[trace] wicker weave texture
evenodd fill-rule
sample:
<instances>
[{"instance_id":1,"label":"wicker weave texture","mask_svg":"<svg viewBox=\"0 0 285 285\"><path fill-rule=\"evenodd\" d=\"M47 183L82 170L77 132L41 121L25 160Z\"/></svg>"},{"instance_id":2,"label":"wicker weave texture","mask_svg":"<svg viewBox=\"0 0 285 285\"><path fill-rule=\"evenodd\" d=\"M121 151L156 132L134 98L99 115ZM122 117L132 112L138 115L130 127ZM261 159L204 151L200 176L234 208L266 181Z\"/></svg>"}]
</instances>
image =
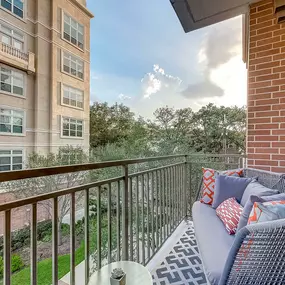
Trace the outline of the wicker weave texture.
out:
<instances>
[{"instance_id":1,"label":"wicker weave texture","mask_svg":"<svg viewBox=\"0 0 285 285\"><path fill-rule=\"evenodd\" d=\"M285 220L283 220L283 225L275 228L268 228L264 225L264 229L250 230L243 240L242 244L235 257L234 262L230 271L226 282L219 283L222 285L244 285L248 284L261 285L278 285L285 284Z\"/></svg>"}]
</instances>

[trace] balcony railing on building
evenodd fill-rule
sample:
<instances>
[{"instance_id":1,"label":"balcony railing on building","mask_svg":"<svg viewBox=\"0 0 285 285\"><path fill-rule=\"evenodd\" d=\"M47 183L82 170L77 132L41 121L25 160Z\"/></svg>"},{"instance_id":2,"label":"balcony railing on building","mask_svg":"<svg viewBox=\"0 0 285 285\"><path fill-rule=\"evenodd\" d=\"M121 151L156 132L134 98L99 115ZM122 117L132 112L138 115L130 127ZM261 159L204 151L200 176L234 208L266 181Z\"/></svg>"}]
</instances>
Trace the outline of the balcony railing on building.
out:
<instances>
[{"instance_id":1,"label":"balcony railing on building","mask_svg":"<svg viewBox=\"0 0 285 285\"><path fill-rule=\"evenodd\" d=\"M11 239L14 210L23 207L29 207L30 216L31 246L31 285L39 284L37 280L38 269L37 260L37 232L38 210L44 201L50 201L52 212L52 284L59 284L58 258L59 210L61 206L61 197L66 197L70 204L69 216L70 222L70 284L75 285L75 249L76 234L75 230L77 205L81 205L84 210L85 276L82 276L82 284L87 284L92 272L101 268L104 264L121 260L130 260L146 265L158 251L179 225L191 212L192 202L195 198L201 179L201 166L207 166L222 169L243 167L243 159L238 155L197 155L192 156L182 155L107 162L40 169L22 170L11 172L0 173L0 184L4 185L12 181L22 181L78 172L102 171L102 169L116 169L115 173L120 173L120 175L100 181L90 182L86 184L19 200L0 205L0 212L4 217L4 285L11 285ZM97 223L97 231L96 244L91 246L90 225L90 217L95 214ZM107 223L107 238L102 240L102 221ZM92 253L95 257L94 262L90 266L90 257ZM95 210L90 207L90 200L95 201Z\"/></svg>"},{"instance_id":2,"label":"balcony railing on building","mask_svg":"<svg viewBox=\"0 0 285 285\"><path fill-rule=\"evenodd\" d=\"M31 52L26 53L14 47L9 45L2 42L0 42L0 61L9 65L13 66L13 67L21 69L29 73L34 73L35 71L35 54Z\"/></svg>"}]
</instances>

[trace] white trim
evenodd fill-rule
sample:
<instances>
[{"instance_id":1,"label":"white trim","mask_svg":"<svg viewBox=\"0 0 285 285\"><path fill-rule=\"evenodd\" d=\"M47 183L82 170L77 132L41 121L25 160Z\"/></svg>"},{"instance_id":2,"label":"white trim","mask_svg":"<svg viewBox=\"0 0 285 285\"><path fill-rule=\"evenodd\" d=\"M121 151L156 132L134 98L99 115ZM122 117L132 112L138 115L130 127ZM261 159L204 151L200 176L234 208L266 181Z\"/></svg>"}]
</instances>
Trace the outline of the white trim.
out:
<instances>
[{"instance_id":1,"label":"white trim","mask_svg":"<svg viewBox=\"0 0 285 285\"><path fill-rule=\"evenodd\" d=\"M1 19L1 21L6 23L11 26L15 27L20 31L32 37L39 38L50 43L53 43L59 47L61 47L63 50L64 48L65 47L59 44L54 41L53 41L48 38L43 37L39 34L38 33L34 34L27 31L18 26L13 23L8 21L5 19ZM58 30L54 28L49 27L39 21L34 21L30 19L29 20L35 24L38 23L45 27L46 28L50 30L52 30L58 33L59 34L61 34L62 33ZM90 49L85 48L84 51L89 52L90 52ZM91 63L90 62L90 61L85 60L85 62ZM90 39L90 35L89 33L89 37ZM81 49L78 50L82 51Z\"/></svg>"},{"instance_id":2,"label":"white trim","mask_svg":"<svg viewBox=\"0 0 285 285\"><path fill-rule=\"evenodd\" d=\"M72 77L84 82L86 76L85 75L85 62L82 58L77 55L75 55L71 52L65 49L61 49L61 72ZM72 56L73 56L79 60L82 61L83 65L83 78L78 77L72 74L65 71L64 70L64 53L66 53Z\"/></svg>"},{"instance_id":3,"label":"white trim","mask_svg":"<svg viewBox=\"0 0 285 285\"><path fill-rule=\"evenodd\" d=\"M24 32L16 26L14 25L12 25L2 20L1 18L0 23L0 33L6 34L4 31L3 33L2 26L8 27L6 28L11 29L12 33L12 35L7 35L13 39L15 38L16 40L24 42L23 43L23 49L18 49L22 52L27 52L27 42L26 33ZM13 32L16 32L22 35L23 37L23 39L21 40L16 37L13 36ZM13 44L10 45L14 47L15 48L17 48L13 46Z\"/></svg>"},{"instance_id":4,"label":"white trim","mask_svg":"<svg viewBox=\"0 0 285 285\"><path fill-rule=\"evenodd\" d=\"M84 125L85 125L84 119L79 118L75 117L73 117L61 115L60 118L60 138L65 139L69 139L84 140L84 135L85 129ZM82 121L82 137L80 137L74 136L76 137L70 136L64 136L63 133L63 120L64 118L80 121ZM70 128L69 129L70 131Z\"/></svg>"},{"instance_id":5,"label":"white trim","mask_svg":"<svg viewBox=\"0 0 285 285\"><path fill-rule=\"evenodd\" d=\"M29 0L23 0L23 18L22 18L14 13L8 9L7 9L1 5L1 2L0 5L0 9L10 14L16 18L20 20L25 23L28 21L26 21L27 11L27 1ZM13 6L13 3L10 4Z\"/></svg>"},{"instance_id":6,"label":"white trim","mask_svg":"<svg viewBox=\"0 0 285 285\"><path fill-rule=\"evenodd\" d=\"M85 45L86 41L85 36L85 30L86 30L84 25L72 16L67 12L62 9L61 10L61 39L64 41L68 43L79 50L84 53L85 51ZM78 24L82 26L83 28L83 48L80 48L80 47L76 45L64 38L64 15L66 15L76 22ZM71 33L70 36L71 38ZM78 33L78 30L77 31Z\"/></svg>"},{"instance_id":7,"label":"white trim","mask_svg":"<svg viewBox=\"0 0 285 285\"><path fill-rule=\"evenodd\" d=\"M2 63L0 63L0 68L3 67L12 71L15 72L19 73L23 75L23 95L20 95L12 93L7 92L0 89L0 94L7 95L7 96L11 96L23 99L26 99L27 80L27 73L22 71L18 69ZM1 74L1 70L0 70L0 74ZM1 79L0 77L0 81L1 83ZM12 85L11 83L11 87L12 89Z\"/></svg>"},{"instance_id":8,"label":"white trim","mask_svg":"<svg viewBox=\"0 0 285 285\"><path fill-rule=\"evenodd\" d=\"M9 152L16 151L22 151L22 156L21 154L22 160L22 169L26 168L25 167L24 162L26 160L26 156L25 149L22 147L18 148L20 147L6 146L8 147L3 146L5 147L0 146L0 151L11 151ZM11 159L10 166L14 167L13 166L12 159L13 157L13 155L12 153L10 157ZM13 169L9 169L11 170L7 170L10 171L14 171ZM1 153L0 156L1 158ZM16 154L15 156L17 156ZM18 156L20 156L19 154ZM1 163L0 165L1 167Z\"/></svg>"},{"instance_id":9,"label":"white trim","mask_svg":"<svg viewBox=\"0 0 285 285\"><path fill-rule=\"evenodd\" d=\"M84 96L85 98L84 90L77 88L74 87L70 85L66 84L62 82L60 84L60 91L61 101L61 105L67 107L82 111L84 111ZM64 86L66 86L66 87L74 89L79 91L82 92L83 99L82 102L83 107L81 108L79 107L66 104L63 102L64 94Z\"/></svg>"},{"instance_id":10,"label":"white trim","mask_svg":"<svg viewBox=\"0 0 285 285\"><path fill-rule=\"evenodd\" d=\"M85 144L85 142L88 147L86 148L89 148L89 144L86 143L88 142L84 140L84 143L72 142L71 144L70 142L66 143L66 140L62 139L63 142L59 144L60 143L54 144L49 144L51 143L43 144L32 144L22 143L17 144L9 143L9 146L7 146L7 143L3 144L3 146L2 147L0 142L0 148L11 148L11 147L15 148L22 147L26 148L41 147L57 147L70 145L75 146L81 146ZM82 139L81 141L83 141Z\"/></svg>"},{"instance_id":11,"label":"white trim","mask_svg":"<svg viewBox=\"0 0 285 285\"><path fill-rule=\"evenodd\" d=\"M19 137L25 137L26 135L26 110L14 107L4 105L0 105L0 109L4 109L8 110L17 111L23 112L23 122L22 129L23 127L23 132L18 134L19 133L8 133L0 132L0 136L4 136Z\"/></svg>"}]
</instances>

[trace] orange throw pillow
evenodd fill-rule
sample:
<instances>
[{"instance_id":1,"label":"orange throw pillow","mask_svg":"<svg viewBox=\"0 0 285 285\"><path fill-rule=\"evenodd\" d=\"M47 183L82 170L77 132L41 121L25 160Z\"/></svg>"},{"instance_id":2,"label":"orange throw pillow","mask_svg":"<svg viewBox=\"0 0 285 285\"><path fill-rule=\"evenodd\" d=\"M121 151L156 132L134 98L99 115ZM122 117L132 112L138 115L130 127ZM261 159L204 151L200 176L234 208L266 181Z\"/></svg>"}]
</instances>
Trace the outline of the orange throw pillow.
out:
<instances>
[{"instance_id":1,"label":"orange throw pillow","mask_svg":"<svg viewBox=\"0 0 285 285\"><path fill-rule=\"evenodd\" d=\"M213 169L207 168L202 168L203 176L203 182L202 197L200 201L200 202L205 204L212 205L214 196L215 186L215 181L216 175L222 174L220 175L235 176L242 176L243 172L243 169L231 170L220 172Z\"/></svg>"}]
</instances>

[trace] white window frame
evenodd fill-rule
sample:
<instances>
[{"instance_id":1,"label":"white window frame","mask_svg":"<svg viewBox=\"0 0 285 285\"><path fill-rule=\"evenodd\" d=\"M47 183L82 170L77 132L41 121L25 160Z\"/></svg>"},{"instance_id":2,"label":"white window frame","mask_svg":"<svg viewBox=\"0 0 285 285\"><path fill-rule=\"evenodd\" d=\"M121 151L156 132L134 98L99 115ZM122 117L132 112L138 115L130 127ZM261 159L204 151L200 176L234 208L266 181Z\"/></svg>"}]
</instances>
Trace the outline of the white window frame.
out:
<instances>
[{"instance_id":1,"label":"white window frame","mask_svg":"<svg viewBox=\"0 0 285 285\"><path fill-rule=\"evenodd\" d=\"M85 27L73 17L67 13L62 10L62 31L61 35L63 40L67 41L69 43L82 51L84 51L85 43ZM71 40L71 29L74 28L76 31L76 40L77 44L73 43ZM67 39L65 36L65 24L69 25L69 34L70 39ZM78 44L80 42L78 41L79 35L79 34L81 34L83 39L82 46L81 48ZM76 26L76 27L72 27L72 20L75 22ZM79 30L79 26L83 27L82 28L82 34ZM66 20L65 17L68 17L69 19L69 24Z\"/></svg>"},{"instance_id":2,"label":"white window frame","mask_svg":"<svg viewBox=\"0 0 285 285\"><path fill-rule=\"evenodd\" d=\"M10 67L6 65L0 64L0 94L5 94L10 96L14 96L19 98L26 99L26 75L24 72L20 71L17 69ZM2 89L1 85L2 83L1 78L2 72L2 68L4 68L11 71L11 92L3 90ZM23 95L18 95L20 94L13 93L14 82L14 78L15 78L17 74L22 76L23 80Z\"/></svg>"},{"instance_id":3,"label":"white window frame","mask_svg":"<svg viewBox=\"0 0 285 285\"><path fill-rule=\"evenodd\" d=\"M68 75L78 79L82 81L84 81L85 74L84 73L84 66L85 68L84 60L66 51L62 51L62 52L61 56L62 60L61 64L62 72ZM65 59L69 60L69 72L64 70L64 63ZM71 71L71 67L72 63L76 65L75 66L76 75L72 74ZM82 78L78 76L77 75L79 71L79 66L83 66L82 67ZM82 62L82 65L81 64Z\"/></svg>"},{"instance_id":4,"label":"white window frame","mask_svg":"<svg viewBox=\"0 0 285 285\"><path fill-rule=\"evenodd\" d=\"M78 139L83 140L84 138L84 121L85 120L76 118L65 116L61 116L61 138ZM76 121L76 128L75 133L76 131L76 136L70 136L70 121L72 120ZM63 134L64 129L63 124L64 126L64 121L65 119L69 120L69 134L68 136ZM82 136L80 137L77 136L77 129L78 121L81 121L82 123Z\"/></svg>"},{"instance_id":5,"label":"white window frame","mask_svg":"<svg viewBox=\"0 0 285 285\"><path fill-rule=\"evenodd\" d=\"M0 174L1 172L6 171L14 171L13 166L16 165L22 165L21 169L24 169L24 151L23 149L13 148L0 148L0 158L9 157L10 159L10 164L0 164L0 167L3 166L10 166L10 168L9 170L5 170L1 171L1 168L0 170ZM13 163L13 158L15 158L16 157L21 157L22 159L22 163ZM2 152L8 152L9 150L10 154L2 154ZM13 153L16 152L20 152L21 150L21 154ZM19 169L14 169L17 170L21 170Z\"/></svg>"},{"instance_id":6,"label":"white window frame","mask_svg":"<svg viewBox=\"0 0 285 285\"><path fill-rule=\"evenodd\" d=\"M3 4L1 2L0 5L1 9L2 9L9 12L9 13L18 18L22 20L26 19L25 18L26 4L26 2L28 0L19 0L23 2L23 8L22 13L23 11L23 17L22 17L18 15L14 12L14 6L15 6L14 4L15 0L5 0L5 1L10 3L11 5L11 10L10 10L7 8L1 5ZM21 10L18 6L17 8L20 10Z\"/></svg>"},{"instance_id":7,"label":"white window frame","mask_svg":"<svg viewBox=\"0 0 285 285\"><path fill-rule=\"evenodd\" d=\"M23 52L27 51L26 50L26 44L25 34L22 33L22 32L15 28L10 25L6 24L2 24L4 23L0 21L0 34L2 37L2 33L3 34L11 38L11 45L12 47L17 49L14 45L14 42L17 41L21 42L23 47L22 49L18 49L19 50ZM7 29L11 30L11 33L6 33L8 32L3 31L3 27ZM15 34L18 34L22 36L20 37L19 37ZM1 41L1 37L0 39Z\"/></svg>"},{"instance_id":8,"label":"white window frame","mask_svg":"<svg viewBox=\"0 0 285 285\"><path fill-rule=\"evenodd\" d=\"M81 110L84 110L84 91L80 89L72 87L72 86L65 84L61 83L61 105ZM64 102L65 96L64 98L65 92L66 91L70 92L69 93L69 101L71 101L71 93L72 91L75 93L76 97L76 106L72 105L73 104L68 104ZM78 96L82 96L82 101L77 100ZM78 106L78 103L82 102L82 107ZM79 94L80 93L82 94Z\"/></svg>"},{"instance_id":9,"label":"white window frame","mask_svg":"<svg viewBox=\"0 0 285 285\"><path fill-rule=\"evenodd\" d=\"M14 107L2 106L0 104L0 110L2 109L6 110L11 111L11 116L10 114L11 120L9 125L11 125L11 132L1 132L1 129L0 131L0 135L9 136L26 136L26 112L25 110L13 108ZM22 120L22 133L13 133L13 128L14 124L12 122L13 116L13 112L21 112L23 113ZM1 112L0 114L0 118L1 118ZM1 124L1 120L0 119L0 124ZM10 115L5 115L8 116Z\"/></svg>"}]
</instances>

